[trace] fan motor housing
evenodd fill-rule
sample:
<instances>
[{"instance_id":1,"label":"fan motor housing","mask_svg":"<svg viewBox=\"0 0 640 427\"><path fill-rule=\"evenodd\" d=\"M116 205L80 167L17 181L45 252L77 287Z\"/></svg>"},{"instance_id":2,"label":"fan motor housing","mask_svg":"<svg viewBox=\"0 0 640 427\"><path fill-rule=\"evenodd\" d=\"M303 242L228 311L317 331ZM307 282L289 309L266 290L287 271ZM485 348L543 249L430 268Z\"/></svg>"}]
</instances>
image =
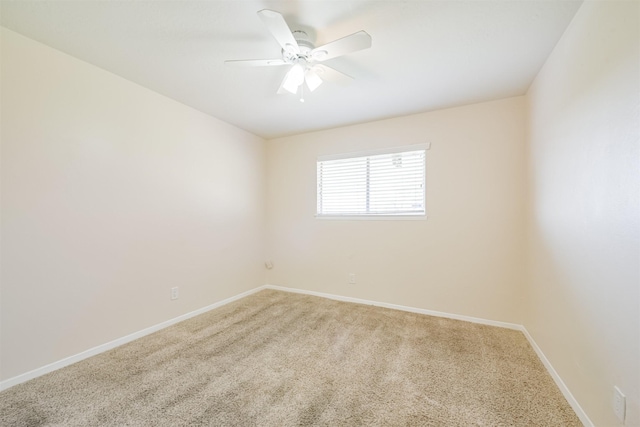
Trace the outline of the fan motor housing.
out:
<instances>
[{"instance_id":1,"label":"fan motor housing","mask_svg":"<svg viewBox=\"0 0 640 427\"><path fill-rule=\"evenodd\" d=\"M310 54L314 47L313 43L309 39L307 32L300 30L294 30L292 34L297 43L299 48L299 52L297 53L283 49L282 51L283 57L286 61L293 63L299 62L301 60L308 62L311 60Z\"/></svg>"}]
</instances>

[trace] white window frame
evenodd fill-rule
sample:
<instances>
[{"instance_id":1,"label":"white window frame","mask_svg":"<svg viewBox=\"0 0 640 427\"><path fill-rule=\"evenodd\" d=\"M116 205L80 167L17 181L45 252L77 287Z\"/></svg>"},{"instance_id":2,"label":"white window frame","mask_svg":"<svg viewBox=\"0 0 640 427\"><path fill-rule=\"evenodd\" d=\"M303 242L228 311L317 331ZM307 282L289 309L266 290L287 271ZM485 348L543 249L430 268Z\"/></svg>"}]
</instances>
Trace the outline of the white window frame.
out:
<instances>
[{"instance_id":1,"label":"white window frame","mask_svg":"<svg viewBox=\"0 0 640 427\"><path fill-rule=\"evenodd\" d=\"M430 148L430 143L423 143L419 144L392 147L381 149L345 153L329 155L318 156L316 163L316 173L318 162L363 157L412 151L425 150L424 162L423 191L424 213L412 214L403 213L401 214L367 214L363 215L343 214L318 214L317 210L318 208L318 191L317 172L316 175L316 211L315 218L323 220L427 220L427 214L426 191L427 158L426 153Z\"/></svg>"}]
</instances>

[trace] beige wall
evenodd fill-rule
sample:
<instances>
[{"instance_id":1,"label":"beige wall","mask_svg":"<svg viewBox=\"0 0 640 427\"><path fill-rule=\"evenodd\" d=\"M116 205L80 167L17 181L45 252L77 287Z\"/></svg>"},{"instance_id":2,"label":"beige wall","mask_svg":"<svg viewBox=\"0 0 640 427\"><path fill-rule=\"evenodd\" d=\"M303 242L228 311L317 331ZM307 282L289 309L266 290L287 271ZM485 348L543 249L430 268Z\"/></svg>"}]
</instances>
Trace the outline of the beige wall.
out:
<instances>
[{"instance_id":1,"label":"beige wall","mask_svg":"<svg viewBox=\"0 0 640 427\"><path fill-rule=\"evenodd\" d=\"M593 422L599 426L619 425L612 411L613 386L618 385L627 396L628 413L626 426L639 426L640 348L640 201L640 111L639 2L603 1L584 3L527 94L529 113L528 151L531 190L530 241L529 247L530 281L526 291L527 311L524 324Z\"/></svg>"},{"instance_id":2,"label":"beige wall","mask_svg":"<svg viewBox=\"0 0 640 427\"><path fill-rule=\"evenodd\" d=\"M2 232L1 379L6 379L253 288L263 284L264 184L264 140L118 77L21 36L2 29L2 146ZM170 302L169 289L174 286L180 287L180 299Z\"/></svg>"},{"instance_id":3,"label":"beige wall","mask_svg":"<svg viewBox=\"0 0 640 427\"><path fill-rule=\"evenodd\" d=\"M268 273L267 282L272 284L507 322L521 323L521 287L523 279L524 149L524 98L514 98L294 136L268 141L267 148L268 193L267 223L268 255L275 267ZM427 151L427 221L389 221L319 220L314 218L316 203L316 156L421 143L431 142L431 149ZM356 273L356 285L347 285L348 273Z\"/></svg>"}]
</instances>

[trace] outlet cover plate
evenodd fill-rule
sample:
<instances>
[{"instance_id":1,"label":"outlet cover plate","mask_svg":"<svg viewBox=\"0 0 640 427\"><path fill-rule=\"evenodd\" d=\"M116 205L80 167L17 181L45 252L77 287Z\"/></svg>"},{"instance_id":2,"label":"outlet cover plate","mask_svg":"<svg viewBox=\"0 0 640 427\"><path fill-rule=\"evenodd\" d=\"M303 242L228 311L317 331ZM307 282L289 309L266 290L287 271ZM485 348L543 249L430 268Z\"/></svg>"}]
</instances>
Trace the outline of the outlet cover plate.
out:
<instances>
[{"instance_id":1,"label":"outlet cover plate","mask_svg":"<svg viewBox=\"0 0 640 427\"><path fill-rule=\"evenodd\" d=\"M613 409L616 416L622 423L625 419L626 405L626 397L617 386L614 386Z\"/></svg>"}]
</instances>

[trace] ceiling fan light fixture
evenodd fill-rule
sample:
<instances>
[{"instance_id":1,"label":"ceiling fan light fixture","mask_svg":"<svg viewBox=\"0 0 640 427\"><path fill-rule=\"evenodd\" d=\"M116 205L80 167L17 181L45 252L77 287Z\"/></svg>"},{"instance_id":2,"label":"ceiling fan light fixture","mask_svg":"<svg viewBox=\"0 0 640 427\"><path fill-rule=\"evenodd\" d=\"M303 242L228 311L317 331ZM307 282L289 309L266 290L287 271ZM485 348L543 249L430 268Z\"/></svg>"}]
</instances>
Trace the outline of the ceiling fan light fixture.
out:
<instances>
[{"instance_id":1,"label":"ceiling fan light fixture","mask_svg":"<svg viewBox=\"0 0 640 427\"><path fill-rule=\"evenodd\" d=\"M315 69L310 69L306 71L305 76L305 81L307 86L311 92L312 92L320 86L323 82L323 81L319 76Z\"/></svg>"},{"instance_id":2,"label":"ceiling fan light fixture","mask_svg":"<svg viewBox=\"0 0 640 427\"><path fill-rule=\"evenodd\" d=\"M302 65L296 63L289 71L286 75L282 85L283 89L293 94L296 94L299 86L303 84L305 77L305 71Z\"/></svg>"}]
</instances>

